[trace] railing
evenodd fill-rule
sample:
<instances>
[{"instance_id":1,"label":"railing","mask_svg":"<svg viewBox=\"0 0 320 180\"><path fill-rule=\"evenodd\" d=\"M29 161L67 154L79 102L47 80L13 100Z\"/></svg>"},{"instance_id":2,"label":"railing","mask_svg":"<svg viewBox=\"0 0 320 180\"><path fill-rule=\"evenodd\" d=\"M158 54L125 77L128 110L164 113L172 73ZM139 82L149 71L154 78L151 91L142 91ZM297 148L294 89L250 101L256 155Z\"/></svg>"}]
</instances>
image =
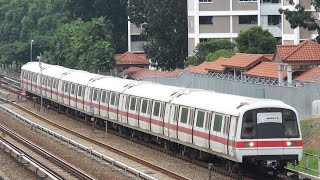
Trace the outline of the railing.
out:
<instances>
[{"instance_id":1,"label":"railing","mask_svg":"<svg viewBox=\"0 0 320 180\"><path fill-rule=\"evenodd\" d=\"M302 159L299 165L291 164L288 165L288 168L298 172L302 172L316 177L320 177L320 156L312 154L307 153L303 153Z\"/></svg>"}]
</instances>

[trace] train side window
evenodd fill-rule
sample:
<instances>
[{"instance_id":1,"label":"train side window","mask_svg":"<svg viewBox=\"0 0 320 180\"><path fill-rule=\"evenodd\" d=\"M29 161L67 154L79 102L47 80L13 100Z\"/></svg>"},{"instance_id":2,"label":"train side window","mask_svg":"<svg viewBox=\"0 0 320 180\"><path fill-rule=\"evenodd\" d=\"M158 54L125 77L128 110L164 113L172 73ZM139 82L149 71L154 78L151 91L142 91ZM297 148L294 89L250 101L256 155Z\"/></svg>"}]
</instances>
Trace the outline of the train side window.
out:
<instances>
[{"instance_id":1,"label":"train side window","mask_svg":"<svg viewBox=\"0 0 320 180\"><path fill-rule=\"evenodd\" d=\"M231 117L225 116L224 130L224 134L228 134L229 130L230 118Z\"/></svg>"},{"instance_id":2,"label":"train side window","mask_svg":"<svg viewBox=\"0 0 320 180\"><path fill-rule=\"evenodd\" d=\"M111 105L115 105L115 100L116 99L115 95L116 97L115 93L111 93L110 103Z\"/></svg>"},{"instance_id":3,"label":"train side window","mask_svg":"<svg viewBox=\"0 0 320 180\"><path fill-rule=\"evenodd\" d=\"M130 110L135 111L136 109L136 103L137 99L135 97L131 97L130 104Z\"/></svg>"},{"instance_id":4,"label":"train side window","mask_svg":"<svg viewBox=\"0 0 320 180\"><path fill-rule=\"evenodd\" d=\"M142 101L141 109L141 113L147 113L148 104L148 100L144 99Z\"/></svg>"},{"instance_id":5,"label":"train side window","mask_svg":"<svg viewBox=\"0 0 320 180\"><path fill-rule=\"evenodd\" d=\"M216 114L215 115L213 129L213 131L220 132L221 132L222 122L223 116Z\"/></svg>"},{"instance_id":6,"label":"train side window","mask_svg":"<svg viewBox=\"0 0 320 180\"><path fill-rule=\"evenodd\" d=\"M101 102L104 103L106 102L106 91L102 91Z\"/></svg>"},{"instance_id":7,"label":"train side window","mask_svg":"<svg viewBox=\"0 0 320 180\"><path fill-rule=\"evenodd\" d=\"M71 87L71 94L75 94L75 84L72 84Z\"/></svg>"},{"instance_id":8,"label":"train side window","mask_svg":"<svg viewBox=\"0 0 320 180\"><path fill-rule=\"evenodd\" d=\"M189 112L188 108L186 108L182 107L181 109L180 118L180 122L186 124L187 124L188 120Z\"/></svg>"},{"instance_id":9,"label":"train side window","mask_svg":"<svg viewBox=\"0 0 320 180\"><path fill-rule=\"evenodd\" d=\"M37 74L35 72L33 75L33 82L36 82L37 80Z\"/></svg>"},{"instance_id":10,"label":"train side window","mask_svg":"<svg viewBox=\"0 0 320 180\"><path fill-rule=\"evenodd\" d=\"M89 95L89 99L91 102L93 94L93 90L94 89L90 88Z\"/></svg>"},{"instance_id":11,"label":"train side window","mask_svg":"<svg viewBox=\"0 0 320 180\"><path fill-rule=\"evenodd\" d=\"M255 137L256 119L255 121L254 114L252 110L251 111L247 111L243 116L242 128L241 131L241 138L244 139L254 139Z\"/></svg>"},{"instance_id":12,"label":"train side window","mask_svg":"<svg viewBox=\"0 0 320 180\"><path fill-rule=\"evenodd\" d=\"M153 111L153 116L159 116L160 114L160 103L158 102L154 102Z\"/></svg>"},{"instance_id":13,"label":"train side window","mask_svg":"<svg viewBox=\"0 0 320 180\"><path fill-rule=\"evenodd\" d=\"M204 123L205 119L205 112L201 111L198 110L197 113L197 117L196 126L200 128L203 128Z\"/></svg>"},{"instance_id":14,"label":"train side window","mask_svg":"<svg viewBox=\"0 0 320 180\"><path fill-rule=\"evenodd\" d=\"M51 82L51 78L49 76L47 79L47 86L50 87L51 85L50 80Z\"/></svg>"},{"instance_id":15,"label":"train side window","mask_svg":"<svg viewBox=\"0 0 320 180\"><path fill-rule=\"evenodd\" d=\"M100 94L99 90L97 89L95 89L93 95L93 100L96 101L97 101Z\"/></svg>"},{"instance_id":16,"label":"train side window","mask_svg":"<svg viewBox=\"0 0 320 180\"><path fill-rule=\"evenodd\" d=\"M65 83L64 92L68 92L69 87L70 83Z\"/></svg>"},{"instance_id":17,"label":"train side window","mask_svg":"<svg viewBox=\"0 0 320 180\"><path fill-rule=\"evenodd\" d=\"M78 86L78 96L82 97L82 86Z\"/></svg>"}]
</instances>

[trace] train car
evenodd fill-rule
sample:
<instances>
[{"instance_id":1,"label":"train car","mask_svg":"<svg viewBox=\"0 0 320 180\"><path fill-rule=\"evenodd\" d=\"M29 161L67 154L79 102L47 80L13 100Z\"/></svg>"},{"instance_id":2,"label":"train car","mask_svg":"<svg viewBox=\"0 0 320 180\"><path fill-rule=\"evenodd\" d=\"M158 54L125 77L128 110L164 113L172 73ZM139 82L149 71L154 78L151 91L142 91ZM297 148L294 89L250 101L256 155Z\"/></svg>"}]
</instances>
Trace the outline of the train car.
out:
<instances>
[{"instance_id":1,"label":"train car","mask_svg":"<svg viewBox=\"0 0 320 180\"><path fill-rule=\"evenodd\" d=\"M237 171L240 167L257 166L267 170L271 170L276 173L283 170L287 163L300 161L302 157L303 147L298 115L294 108L278 100L261 99L225 94L207 90L184 88L147 82L129 80L98 75L82 71L73 71L68 68L68 74L62 76L64 69L55 75L45 73L46 78L61 77L57 86L59 97L58 101L51 96L45 96L49 100L56 101L62 106L93 116L102 121L107 121L117 125L119 130L125 128L126 134L137 135L144 139L153 140L167 148L195 158L218 157L225 160L228 170ZM28 74L39 77L39 69L33 64L23 68L22 82L31 81ZM40 95L36 91L22 83L22 87L31 94Z\"/></svg>"}]
</instances>

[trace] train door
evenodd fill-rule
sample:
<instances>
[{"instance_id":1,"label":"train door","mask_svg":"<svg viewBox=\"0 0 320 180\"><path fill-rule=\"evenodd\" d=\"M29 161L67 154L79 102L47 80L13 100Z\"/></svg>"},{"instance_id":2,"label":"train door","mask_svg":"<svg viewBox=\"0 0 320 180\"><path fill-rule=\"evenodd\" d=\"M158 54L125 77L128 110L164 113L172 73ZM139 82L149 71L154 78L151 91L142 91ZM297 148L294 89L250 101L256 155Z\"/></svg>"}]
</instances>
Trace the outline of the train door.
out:
<instances>
[{"instance_id":1,"label":"train door","mask_svg":"<svg viewBox=\"0 0 320 180\"><path fill-rule=\"evenodd\" d=\"M119 95L117 93L113 92L110 93L109 107L109 111L108 111L110 119L115 120L119 120L117 119L118 109Z\"/></svg>"},{"instance_id":2,"label":"train door","mask_svg":"<svg viewBox=\"0 0 320 180\"><path fill-rule=\"evenodd\" d=\"M76 99L76 84L71 83L70 96L70 106L75 107L76 107L76 102L77 104Z\"/></svg>"},{"instance_id":3,"label":"train door","mask_svg":"<svg viewBox=\"0 0 320 180\"><path fill-rule=\"evenodd\" d=\"M100 109L99 111L100 107L100 92L102 92L98 89L94 89L93 92L92 101L92 105L94 109L94 114L99 115L100 115Z\"/></svg>"},{"instance_id":4,"label":"train door","mask_svg":"<svg viewBox=\"0 0 320 180\"><path fill-rule=\"evenodd\" d=\"M108 117L108 105L109 95L110 93L104 90L103 89L101 93L100 106L100 115L104 117Z\"/></svg>"},{"instance_id":5,"label":"train door","mask_svg":"<svg viewBox=\"0 0 320 180\"><path fill-rule=\"evenodd\" d=\"M62 103L63 102L64 94L64 87L66 82L62 80L60 80L59 84L58 88L59 86L58 91L58 101Z\"/></svg>"},{"instance_id":6,"label":"train door","mask_svg":"<svg viewBox=\"0 0 320 180\"><path fill-rule=\"evenodd\" d=\"M157 101L153 101L151 117L151 131L155 133L162 134L163 134L163 130L164 116L164 103Z\"/></svg>"},{"instance_id":7,"label":"train door","mask_svg":"<svg viewBox=\"0 0 320 180\"><path fill-rule=\"evenodd\" d=\"M54 78L53 77L51 82L52 82L51 86L52 84L52 90L51 97L53 100L57 100L57 96L58 92L57 88L58 86L57 87L58 81L58 79Z\"/></svg>"},{"instance_id":8,"label":"train door","mask_svg":"<svg viewBox=\"0 0 320 180\"><path fill-rule=\"evenodd\" d=\"M237 117L233 116L231 116L230 125L228 147L229 148L228 151L228 155L232 156L232 157L236 156L235 151L236 153L235 146L235 139L237 131L238 119Z\"/></svg>"},{"instance_id":9,"label":"train door","mask_svg":"<svg viewBox=\"0 0 320 180\"><path fill-rule=\"evenodd\" d=\"M194 119L194 109L189 108L185 107L180 107L179 119L178 124L178 139L184 142L187 142L192 143L192 127Z\"/></svg>"},{"instance_id":10,"label":"train door","mask_svg":"<svg viewBox=\"0 0 320 180\"><path fill-rule=\"evenodd\" d=\"M225 116L223 130L223 142L224 140L223 145L223 153L225 154L229 154L229 140L230 124L230 116Z\"/></svg>"},{"instance_id":11,"label":"train door","mask_svg":"<svg viewBox=\"0 0 320 180\"><path fill-rule=\"evenodd\" d=\"M216 113L212 115L212 121L210 131L210 148L214 151L219 152L223 152L223 145L222 130L222 126L224 118L224 116Z\"/></svg>"},{"instance_id":12,"label":"train door","mask_svg":"<svg viewBox=\"0 0 320 180\"><path fill-rule=\"evenodd\" d=\"M41 82L42 84L41 79L42 81L41 77L43 77L39 74L36 74L36 75L35 90L36 94L41 95Z\"/></svg>"},{"instance_id":13,"label":"train door","mask_svg":"<svg viewBox=\"0 0 320 180\"><path fill-rule=\"evenodd\" d=\"M36 93L37 83L37 74L36 73L32 73L31 89L32 92Z\"/></svg>"},{"instance_id":14,"label":"train door","mask_svg":"<svg viewBox=\"0 0 320 180\"><path fill-rule=\"evenodd\" d=\"M177 139L178 127L179 115L180 109L178 105L171 105L170 112L169 122L168 127L169 136L170 138L174 138Z\"/></svg>"},{"instance_id":15,"label":"train door","mask_svg":"<svg viewBox=\"0 0 320 180\"><path fill-rule=\"evenodd\" d=\"M118 110L118 118L120 122L127 124L128 122L128 112L129 102L130 100L128 95L123 95L125 94L121 95L120 96Z\"/></svg>"},{"instance_id":16,"label":"train door","mask_svg":"<svg viewBox=\"0 0 320 180\"><path fill-rule=\"evenodd\" d=\"M70 91L70 85L71 87L70 82L65 82L64 86L63 97L63 103L67 105L70 105L70 93L69 95Z\"/></svg>"},{"instance_id":17,"label":"train door","mask_svg":"<svg viewBox=\"0 0 320 180\"><path fill-rule=\"evenodd\" d=\"M42 76L41 81L41 94L42 96L46 96L47 88L47 76Z\"/></svg>"},{"instance_id":18,"label":"train door","mask_svg":"<svg viewBox=\"0 0 320 180\"><path fill-rule=\"evenodd\" d=\"M167 103L165 108L164 123L164 128L163 126L164 134L165 136L169 137L169 130L171 110L172 104Z\"/></svg>"},{"instance_id":19,"label":"train door","mask_svg":"<svg viewBox=\"0 0 320 180\"><path fill-rule=\"evenodd\" d=\"M48 76L47 75L46 87L47 91L46 89L46 93L45 93L47 98L52 98L51 93L52 95L52 85L51 87L52 83L51 82L52 78Z\"/></svg>"},{"instance_id":20,"label":"train door","mask_svg":"<svg viewBox=\"0 0 320 180\"><path fill-rule=\"evenodd\" d=\"M208 142L209 136L209 130L207 127L206 123L208 120L209 112L203 111L204 110L199 110L197 109L195 113L194 123L193 130L193 143L197 146L203 147L207 148L209 146Z\"/></svg>"},{"instance_id":21,"label":"train door","mask_svg":"<svg viewBox=\"0 0 320 180\"><path fill-rule=\"evenodd\" d=\"M79 109L83 110L84 108L84 97L85 87L80 85L79 84L77 88L78 88L76 95L77 93L77 102L76 107Z\"/></svg>"},{"instance_id":22,"label":"train door","mask_svg":"<svg viewBox=\"0 0 320 180\"><path fill-rule=\"evenodd\" d=\"M140 105L139 118L139 127L146 130L150 130L151 126L150 108L150 106L149 104L153 103L151 102L153 101L146 99L142 98L141 101Z\"/></svg>"},{"instance_id":23,"label":"train door","mask_svg":"<svg viewBox=\"0 0 320 180\"><path fill-rule=\"evenodd\" d=\"M139 103L140 99L136 97L132 97L131 95L130 100L128 111L128 124L132 126L138 126L138 118L139 110L138 106L139 108Z\"/></svg>"}]
</instances>

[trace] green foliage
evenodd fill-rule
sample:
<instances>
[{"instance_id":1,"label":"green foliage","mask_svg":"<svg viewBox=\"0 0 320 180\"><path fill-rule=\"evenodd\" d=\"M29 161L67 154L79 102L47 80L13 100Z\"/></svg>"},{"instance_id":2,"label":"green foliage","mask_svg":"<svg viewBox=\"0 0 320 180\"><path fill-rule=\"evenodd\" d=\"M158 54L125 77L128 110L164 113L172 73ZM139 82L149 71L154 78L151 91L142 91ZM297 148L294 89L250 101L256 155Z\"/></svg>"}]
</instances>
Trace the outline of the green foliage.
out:
<instances>
[{"instance_id":1,"label":"green foliage","mask_svg":"<svg viewBox=\"0 0 320 180\"><path fill-rule=\"evenodd\" d=\"M51 50L45 54L46 58L49 63L57 64L71 68L81 69L93 72L97 72L97 70L108 70L114 67L114 62L113 57L114 53L114 49L112 46L112 37L111 22L101 18L95 19L95 18L91 21L85 22L80 19L67 24L59 28L53 39L52 44Z\"/></svg>"},{"instance_id":2,"label":"green foliage","mask_svg":"<svg viewBox=\"0 0 320 180\"><path fill-rule=\"evenodd\" d=\"M293 0L286 0L292 5L294 5L296 11L292 11L288 9L280 9L279 12L284 14L285 15L285 19L288 20L291 25L291 28L304 27L302 28L307 29L311 31L317 31L319 35L316 39L319 44L320 42L320 23L318 17L315 17L312 11L306 11L304 6L300 4L295 4ZM314 7L317 12L320 12L320 0L312 0L310 5Z\"/></svg>"},{"instance_id":3,"label":"green foliage","mask_svg":"<svg viewBox=\"0 0 320 180\"><path fill-rule=\"evenodd\" d=\"M133 1L128 1L128 14L131 21L139 27L142 23L146 23L144 34L147 40L147 42L144 47L145 52L151 60L151 66L158 67L164 70L170 70L178 68L183 68L185 60L187 56L187 39L188 41L187 32L187 1L167 0L135 0Z\"/></svg>"},{"instance_id":4,"label":"green foliage","mask_svg":"<svg viewBox=\"0 0 320 180\"><path fill-rule=\"evenodd\" d=\"M112 32L115 46L117 53L122 53L127 51L127 26L128 16L126 10L126 1L116 0L69 0L65 1L66 5L66 9L68 10L68 17L74 20L79 18L85 21L89 21L93 18L105 17L107 19L111 20L112 24L113 24L112 28Z\"/></svg>"},{"instance_id":5,"label":"green foliage","mask_svg":"<svg viewBox=\"0 0 320 180\"><path fill-rule=\"evenodd\" d=\"M225 39L211 39L208 41L199 43L196 47L195 53L196 52L195 56L197 60L197 64L199 64L203 62L205 60L209 53L213 53L219 50L223 50L221 49L232 51L236 45L229 40Z\"/></svg>"},{"instance_id":6,"label":"green foliage","mask_svg":"<svg viewBox=\"0 0 320 180\"><path fill-rule=\"evenodd\" d=\"M190 56L186 58L185 65L186 67L190 65L194 66L198 65L198 62L196 57L194 56Z\"/></svg>"},{"instance_id":7,"label":"green foliage","mask_svg":"<svg viewBox=\"0 0 320 180\"><path fill-rule=\"evenodd\" d=\"M206 57L206 61L208 61L212 62L220 58L220 57L229 58L235 55L236 53L234 51L223 49L219 50L218 50L212 53L209 53Z\"/></svg>"},{"instance_id":8,"label":"green foliage","mask_svg":"<svg viewBox=\"0 0 320 180\"><path fill-rule=\"evenodd\" d=\"M277 41L277 39L273 37L273 35L267 30L263 30L260 26L256 26L244 31L240 32L238 37L236 39L237 49L238 47L239 52L243 53L260 54L270 54L274 53L276 47Z\"/></svg>"}]
</instances>

